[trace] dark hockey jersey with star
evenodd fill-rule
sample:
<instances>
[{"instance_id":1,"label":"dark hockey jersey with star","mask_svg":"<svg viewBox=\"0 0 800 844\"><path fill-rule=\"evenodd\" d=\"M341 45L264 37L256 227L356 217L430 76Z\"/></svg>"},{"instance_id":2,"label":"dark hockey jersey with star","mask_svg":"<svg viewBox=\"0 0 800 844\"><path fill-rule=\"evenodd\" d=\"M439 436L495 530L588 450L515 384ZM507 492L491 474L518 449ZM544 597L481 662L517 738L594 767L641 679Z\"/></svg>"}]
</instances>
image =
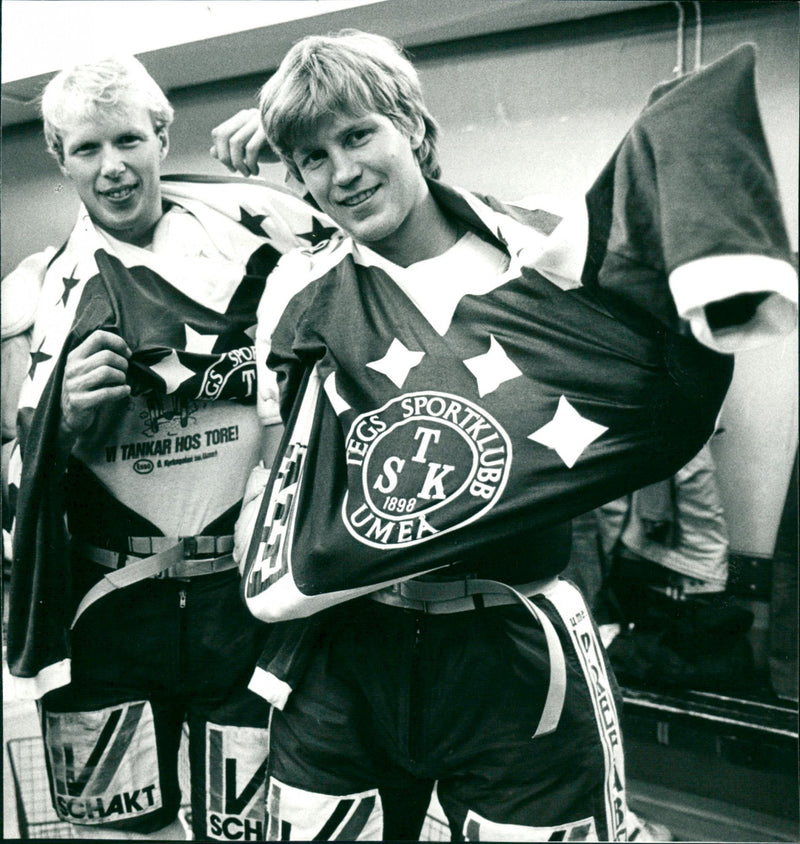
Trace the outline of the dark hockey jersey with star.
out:
<instances>
[{"instance_id":1,"label":"dark hockey jersey with star","mask_svg":"<svg viewBox=\"0 0 800 844\"><path fill-rule=\"evenodd\" d=\"M626 137L575 216L513 206L430 181L431 194L447 214L507 254L507 269L482 285L451 277L434 280L433 307L414 300L399 269L340 235L321 248L286 255L268 283L259 318L260 401L266 418L279 407L290 431L261 506L247 560L245 595L252 612L265 619L298 617L406 578L451 566L520 583L551 576L565 566L555 527L615 497L672 475L696 453L711 434L731 376L731 352L792 328L795 318L796 280L754 97L752 49L743 47L718 63L659 92Z\"/></svg>"},{"instance_id":2,"label":"dark hockey jersey with star","mask_svg":"<svg viewBox=\"0 0 800 844\"><path fill-rule=\"evenodd\" d=\"M36 696L69 680L69 627L72 609L81 595L72 595L69 536L113 548L126 536L231 534L248 473L259 457L260 431L255 412L254 316L267 276L283 252L331 233L322 215L294 196L265 184L232 179L165 179L161 192L171 206L156 228L152 250L120 242L97 229L82 208L74 231L46 270L35 326L29 376L22 388L18 419L19 445L10 474L18 490L8 636L8 659L13 675L27 679L28 692ZM102 409L91 429L79 438L65 475L55 471L62 381L68 353L98 328L122 335L132 352L127 371L132 397Z\"/></svg>"}]
</instances>

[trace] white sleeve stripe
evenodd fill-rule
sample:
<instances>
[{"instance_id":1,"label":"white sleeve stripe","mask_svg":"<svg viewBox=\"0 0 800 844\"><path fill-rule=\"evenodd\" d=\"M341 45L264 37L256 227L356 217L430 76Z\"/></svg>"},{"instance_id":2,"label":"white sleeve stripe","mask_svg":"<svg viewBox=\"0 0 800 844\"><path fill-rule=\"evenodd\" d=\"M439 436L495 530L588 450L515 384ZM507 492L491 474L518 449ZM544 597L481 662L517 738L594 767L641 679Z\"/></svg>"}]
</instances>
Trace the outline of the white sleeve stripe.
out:
<instances>
[{"instance_id":1,"label":"white sleeve stripe","mask_svg":"<svg viewBox=\"0 0 800 844\"><path fill-rule=\"evenodd\" d=\"M3 679L10 680L11 696L19 700L34 700L39 699L49 692L60 687L68 685L71 679L71 660L67 658L60 661L46 666L34 677L22 677L7 675Z\"/></svg>"},{"instance_id":2,"label":"white sleeve stripe","mask_svg":"<svg viewBox=\"0 0 800 844\"><path fill-rule=\"evenodd\" d=\"M765 345L790 332L797 323L797 276L795 270L787 261L754 254L708 256L677 267L670 275L669 284L679 315L689 322L693 334L701 343L720 352L731 353ZM754 316L748 323L713 332L707 322L704 308L707 304L747 293L766 293L771 294L758 307Z\"/></svg>"},{"instance_id":3,"label":"white sleeve stripe","mask_svg":"<svg viewBox=\"0 0 800 844\"><path fill-rule=\"evenodd\" d=\"M684 316L690 311L709 303L745 293L771 292L779 294L792 303L797 304L797 278L795 270L787 261L756 254L729 254L700 258L678 267L670 273L669 284L679 315Z\"/></svg>"},{"instance_id":4,"label":"white sleeve stripe","mask_svg":"<svg viewBox=\"0 0 800 844\"><path fill-rule=\"evenodd\" d=\"M292 690L291 686L271 673L257 666L248 684L248 689L266 700L279 710L283 710Z\"/></svg>"}]
</instances>

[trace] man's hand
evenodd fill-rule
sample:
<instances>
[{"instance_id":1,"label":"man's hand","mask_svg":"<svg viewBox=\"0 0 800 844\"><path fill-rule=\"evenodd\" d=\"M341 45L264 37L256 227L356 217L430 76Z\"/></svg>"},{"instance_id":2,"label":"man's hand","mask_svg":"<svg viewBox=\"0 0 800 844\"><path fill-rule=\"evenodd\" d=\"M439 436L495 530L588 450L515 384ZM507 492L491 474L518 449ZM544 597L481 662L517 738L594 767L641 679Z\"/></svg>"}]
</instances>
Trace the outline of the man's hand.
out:
<instances>
[{"instance_id":1,"label":"man's hand","mask_svg":"<svg viewBox=\"0 0 800 844\"><path fill-rule=\"evenodd\" d=\"M245 176L257 175L259 171L259 160L264 161L275 160L264 133L258 108L242 110L212 130L213 145L210 149L211 156L219 161L230 170Z\"/></svg>"},{"instance_id":2,"label":"man's hand","mask_svg":"<svg viewBox=\"0 0 800 844\"><path fill-rule=\"evenodd\" d=\"M126 381L128 362L131 352L126 342L116 334L102 330L95 330L68 355L64 375L61 400L61 426L62 440L74 439L89 429L96 417L98 409L105 404L126 399L132 391Z\"/></svg>"}]
</instances>

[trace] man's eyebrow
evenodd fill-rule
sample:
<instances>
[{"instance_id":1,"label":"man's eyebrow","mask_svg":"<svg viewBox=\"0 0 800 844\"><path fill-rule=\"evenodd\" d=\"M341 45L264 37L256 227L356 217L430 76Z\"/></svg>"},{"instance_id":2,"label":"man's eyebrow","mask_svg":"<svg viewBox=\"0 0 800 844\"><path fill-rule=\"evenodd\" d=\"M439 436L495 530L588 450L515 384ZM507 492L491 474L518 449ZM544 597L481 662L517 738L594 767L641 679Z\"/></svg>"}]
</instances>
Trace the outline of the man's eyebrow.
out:
<instances>
[{"instance_id":1,"label":"man's eyebrow","mask_svg":"<svg viewBox=\"0 0 800 844\"><path fill-rule=\"evenodd\" d=\"M354 116L350 115L346 119L347 121L341 128L337 130L334 136L334 140L340 140L353 130L369 124L372 119L370 115L364 115ZM292 146L292 152L298 154L306 154L320 148L322 143L311 143L299 141Z\"/></svg>"},{"instance_id":2,"label":"man's eyebrow","mask_svg":"<svg viewBox=\"0 0 800 844\"><path fill-rule=\"evenodd\" d=\"M98 143L94 140L89 138L79 139L68 144L65 148L69 151L73 151L83 147L89 146Z\"/></svg>"},{"instance_id":3,"label":"man's eyebrow","mask_svg":"<svg viewBox=\"0 0 800 844\"><path fill-rule=\"evenodd\" d=\"M313 151L314 147L307 144L295 144L291 149L293 155L306 155L312 151Z\"/></svg>"}]
</instances>

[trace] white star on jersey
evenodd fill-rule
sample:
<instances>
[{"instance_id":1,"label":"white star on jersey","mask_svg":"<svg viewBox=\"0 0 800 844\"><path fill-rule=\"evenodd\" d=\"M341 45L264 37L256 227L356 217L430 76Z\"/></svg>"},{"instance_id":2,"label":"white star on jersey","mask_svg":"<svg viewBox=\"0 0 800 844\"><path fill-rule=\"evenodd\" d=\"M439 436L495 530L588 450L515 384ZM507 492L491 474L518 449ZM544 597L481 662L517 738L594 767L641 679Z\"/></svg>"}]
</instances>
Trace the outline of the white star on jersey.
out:
<instances>
[{"instance_id":1,"label":"white star on jersey","mask_svg":"<svg viewBox=\"0 0 800 844\"><path fill-rule=\"evenodd\" d=\"M407 348L395 337L384 357L376 361L367 363L366 366L387 376L398 389L402 387L411 369L418 365L425 356L425 352L415 352Z\"/></svg>"},{"instance_id":2,"label":"white star on jersey","mask_svg":"<svg viewBox=\"0 0 800 844\"><path fill-rule=\"evenodd\" d=\"M165 391L168 395L174 393L181 385L185 381L195 375L193 371L182 364L176 352L173 350L170 354L156 364L151 366L151 370L164 380L165 384Z\"/></svg>"},{"instance_id":3,"label":"white star on jersey","mask_svg":"<svg viewBox=\"0 0 800 844\"><path fill-rule=\"evenodd\" d=\"M186 339L185 350L189 352L207 354L211 354L214 346L219 336L218 334L201 334L186 323L185 328Z\"/></svg>"},{"instance_id":4,"label":"white star on jersey","mask_svg":"<svg viewBox=\"0 0 800 844\"><path fill-rule=\"evenodd\" d=\"M581 416L563 395L559 399L557 411L551 421L527 437L556 451L567 466L571 469L585 449L608 429Z\"/></svg>"},{"instance_id":5,"label":"white star on jersey","mask_svg":"<svg viewBox=\"0 0 800 844\"><path fill-rule=\"evenodd\" d=\"M480 397L492 392L498 388L503 382L522 376L522 372L513 362L493 335L490 335L490 347L486 353L464 360L464 364L476 378Z\"/></svg>"}]
</instances>

